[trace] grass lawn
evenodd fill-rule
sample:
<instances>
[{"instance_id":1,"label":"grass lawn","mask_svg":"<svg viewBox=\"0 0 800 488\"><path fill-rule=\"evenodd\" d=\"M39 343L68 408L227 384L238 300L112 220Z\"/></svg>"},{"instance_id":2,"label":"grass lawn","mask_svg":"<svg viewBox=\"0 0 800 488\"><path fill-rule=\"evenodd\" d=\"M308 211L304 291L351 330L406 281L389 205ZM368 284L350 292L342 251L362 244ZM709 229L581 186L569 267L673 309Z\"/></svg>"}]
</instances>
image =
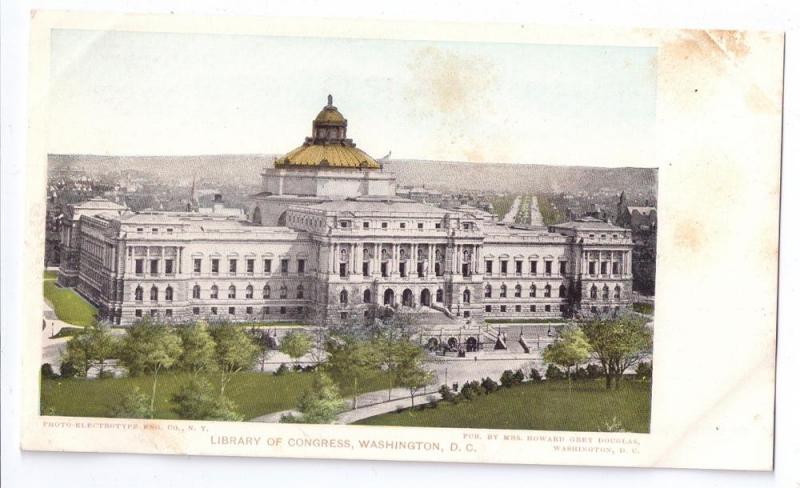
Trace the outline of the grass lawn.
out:
<instances>
[{"instance_id":1,"label":"grass lawn","mask_svg":"<svg viewBox=\"0 0 800 488\"><path fill-rule=\"evenodd\" d=\"M55 285L55 281L45 280L43 283L43 290L45 299L51 304L57 317L61 320L74 325L85 326L91 325L97 309L81 297L73 290L69 288L61 288Z\"/></svg>"},{"instance_id":2,"label":"grass lawn","mask_svg":"<svg viewBox=\"0 0 800 488\"><path fill-rule=\"evenodd\" d=\"M57 279L57 272L55 271L44 271L43 278L45 280L53 280Z\"/></svg>"},{"instance_id":3,"label":"grass lawn","mask_svg":"<svg viewBox=\"0 0 800 488\"><path fill-rule=\"evenodd\" d=\"M41 411L47 415L99 417L109 417L111 407L136 386L148 395L152 387L152 376L137 377L109 379L67 379L43 380L41 391ZM238 412L248 419L271 413L295 408L301 395L312 385L313 375L308 373L291 373L278 376L268 373L242 372L236 374L226 386L226 396L236 404ZM156 418L165 419L177 418L170 399L190 378L187 372L159 374L155 404ZM386 388L387 380L379 375L360 387L361 393ZM342 395L346 397L350 394L350 388L342 388ZM211 376L211 381L217 388L219 377Z\"/></svg>"},{"instance_id":4,"label":"grass lawn","mask_svg":"<svg viewBox=\"0 0 800 488\"><path fill-rule=\"evenodd\" d=\"M407 410L397 413L389 413L361 420L355 424L368 425L434 427L507 429L589 431L599 431L616 416L626 431L649 433L651 396L650 384L633 381L622 381L619 390L606 390L604 379L574 382L570 393L566 381L552 381L540 383L528 383L518 386L502 389L492 394L480 396L471 401L463 401L456 405L439 401L437 408L427 408L423 410Z\"/></svg>"},{"instance_id":5,"label":"grass lawn","mask_svg":"<svg viewBox=\"0 0 800 488\"><path fill-rule=\"evenodd\" d=\"M543 324L562 323L566 323L569 319L561 318L553 318L551 319L487 319L484 321L488 324Z\"/></svg>"},{"instance_id":6,"label":"grass lawn","mask_svg":"<svg viewBox=\"0 0 800 488\"><path fill-rule=\"evenodd\" d=\"M648 315L653 315L654 311L654 305L646 303L633 303L633 310L640 313Z\"/></svg>"},{"instance_id":7,"label":"grass lawn","mask_svg":"<svg viewBox=\"0 0 800 488\"><path fill-rule=\"evenodd\" d=\"M79 327L62 327L58 332L50 338L56 338L71 337L77 335L81 331L86 329Z\"/></svg>"}]
</instances>

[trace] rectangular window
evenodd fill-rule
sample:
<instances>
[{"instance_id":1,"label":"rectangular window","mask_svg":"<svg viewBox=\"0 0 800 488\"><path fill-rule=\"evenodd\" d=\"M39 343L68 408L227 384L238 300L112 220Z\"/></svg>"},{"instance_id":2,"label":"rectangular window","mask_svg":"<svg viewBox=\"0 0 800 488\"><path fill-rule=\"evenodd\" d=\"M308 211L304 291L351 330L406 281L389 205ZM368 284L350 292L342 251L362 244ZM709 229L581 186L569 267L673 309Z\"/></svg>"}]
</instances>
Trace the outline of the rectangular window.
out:
<instances>
[{"instance_id":1,"label":"rectangular window","mask_svg":"<svg viewBox=\"0 0 800 488\"><path fill-rule=\"evenodd\" d=\"M407 276L406 269L406 264L405 262L401 262L400 264L399 262L399 269L400 275L401 277L405 277Z\"/></svg>"},{"instance_id":2,"label":"rectangular window","mask_svg":"<svg viewBox=\"0 0 800 488\"><path fill-rule=\"evenodd\" d=\"M281 306L280 309L280 313L281 315L285 315L286 313L286 308L285 306Z\"/></svg>"},{"instance_id":3,"label":"rectangular window","mask_svg":"<svg viewBox=\"0 0 800 488\"><path fill-rule=\"evenodd\" d=\"M158 310L156 309L151 309L150 312L150 316L152 317L156 317L158 314Z\"/></svg>"},{"instance_id":4,"label":"rectangular window","mask_svg":"<svg viewBox=\"0 0 800 488\"><path fill-rule=\"evenodd\" d=\"M142 309L136 309L135 312L135 316L138 317L142 317Z\"/></svg>"},{"instance_id":5,"label":"rectangular window","mask_svg":"<svg viewBox=\"0 0 800 488\"><path fill-rule=\"evenodd\" d=\"M619 273L619 264L618 262L614 262L612 265L612 272L614 275L618 275Z\"/></svg>"},{"instance_id":6,"label":"rectangular window","mask_svg":"<svg viewBox=\"0 0 800 488\"><path fill-rule=\"evenodd\" d=\"M530 273L534 275L538 274L537 273L537 266L538 262L536 261L530 261Z\"/></svg>"},{"instance_id":7,"label":"rectangular window","mask_svg":"<svg viewBox=\"0 0 800 488\"><path fill-rule=\"evenodd\" d=\"M602 275L606 275L607 273L607 262L601 262L601 273Z\"/></svg>"},{"instance_id":8,"label":"rectangular window","mask_svg":"<svg viewBox=\"0 0 800 488\"><path fill-rule=\"evenodd\" d=\"M193 315L199 315L200 313L200 308L198 307L193 307L192 310Z\"/></svg>"},{"instance_id":9,"label":"rectangular window","mask_svg":"<svg viewBox=\"0 0 800 488\"><path fill-rule=\"evenodd\" d=\"M485 263L485 272L487 275L491 275L493 271L493 261L489 260L486 260Z\"/></svg>"},{"instance_id":10,"label":"rectangular window","mask_svg":"<svg viewBox=\"0 0 800 488\"><path fill-rule=\"evenodd\" d=\"M381 265L381 276L384 277L388 277L388 267L386 262L382 262Z\"/></svg>"},{"instance_id":11,"label":"rectangular window","mask_svg":"<svg viewBox=\"0 0 800 488\"><path fill-rule=\"evenodd\" d=\"M536 305L530 305L530 312L536 312Z\"/></svg>"},{"instance_id":12,"label":"rectangular window","mask_svg":"<svg viewBox=\"0 0 800 488\"><path fill-rule=\"evenodd\" d=\"M417 226L418 229L423 229L424 226L423 223L418 223Z\"/></svg>"},{"instance_id":13,"label":"rectangular window","mask_svg":"<svg viewBox=\"0 0 800 488\"><path fill-rule=\"evenodd\" d=\"M202 260L196 257L193 261L193 272L196 273L200 273L201 271L201 266Z\"/></svg>"},{"instance_id":14,"label":"rectangular window","mask_svg":"<svg viewBox=\"0 0 800 488\"><path fill-rule=\"evenodd\" d=\"M218 314L218 310L217 307L211 307L211 313L212 315L216 315Z\"/></svg>"},{"instance_id":15,"label":"rectangular window","mask_svg":"<svg viewBox=\"0 0 800 488\"><path fill-rule=\"evenodd\" d=\"M522 273L523 261L519 260L518 259L515 263L515 271L516 275L521 275Z\"/></svg>"},{"instance_id":16,"label":"rectangular window","mask_svg":"<svg viewBox=\"0 0 800 488\"><path fill-rule=\"evenodd\" d=\"M559 273L562 275L566 275L567 273L567 262L565 261L560 261L559 264Z\"/></svg>"},{"instance_id":17,"label":"rectangular window","mask_svg":"<svg viewBox=\"0 0 800 488\"><path fill-rule=\"evenodd\" d=\"M158 228L153 228L151 229L152 233L156 233L158 232Z\"/></svg>"},{"instance_id":18,"label":"rectangular window","mask_svg":"<svg viewBox=\"0 0 800 488\"><path fill-rule=\"evenodd\" d=\"M237 261L236 259L233 259L229 260L229 273L232 274L236 274L237 270Z\"/></svg>"},{"instance_id":19,"label":"rectangular window","mask_svg":"<svg viewBox=\"0 0 800 488\"><path fill-rule=\"evenodd\" d=\"M228 310L228 314L231 315L235 315L235 307L229 307Z\"/></svg>"},{"instance_id":20,"label":"rectangular window","mask_svg":"<svg viewBox=\"0 0 800 488\"><path fill-rule=\"evenodd\" d=\"M595 275L596 273L596 267L595 262L589 262L589 274L591 275Z\"/></svg>"},{"instance_id":21,"label":"rectangular window","mask_svg":"<svg viewBox=\"0 0 800 488\"><path fill-rule=\"evenodd\" d=\"M503 275L507 274L508 262L507 260L501 260L500 263L501 268L500 271Z\"/></svg>"},{"instance_id":22,"label":"rectangular window","mask_svg":"<svg viewBox=\"0 0 800 488\"><path fill-rule=\"evenodd\" d=\"M219 272L219 259L212 259L211 262L211 270L212 274L218 274Z\"/></svg>"},{"instance_id":23,"label":"rectangular window","mask_svg":"<svg viewBox=\"0 0 800 488\"><path fill-rule=\"evenodd\" d=\"M165 317L170 318L172 317L173 313L172 309L165 309Z\"/></svg>"},{"instance_id":24,"label":"rectangular window","mask_svg":"<svg viewBox=\"0 0 800 488\"><path fill-rule=\"evenodd\" d=\"M418 262L417 265L417 274L419 278L423 278L424 276L424 265L422 262Z\"/></svg>"},{"instance_id":25,"label":"rectangular window","mask_svg":"<svg viewBox=\"0 0 800 488\"><path fill-rule=\"evenodd\" d=\"M253 313L253 307L249 306L247 307L246 308L246 314L248 315L252 315Z\"/></svg>"},{"instance_id":26,"label":"rectangular window","mask_svg":"<svg viewBox=\"0 0 800 488\"><path fill-rule=\"evenodd\" d=\"M369 263L367 262L363 262L362 265L362 275L366 277L367 276L369 276Z\"/></svg>"},{"instance_id":27,"label":"rectangular window","mask_svg":"<svg viewBox=\"0 0 800 488\"><path fill-rule=\"evenodd\" d=\"M521 305L516 305L515 308L515 312L521 312Z\"/></svg>"},{"instance_id":28,"label":"rectangular window","mask_svg":"<svg viewBox=\"0 0 800 488\"><path fill-rule=\"evenodd\" d=\"M559 311L563 313L564 312L566 311L566 306L562 304L560 305L559 306Z\"/></svg>"},{"instance_id":29,"label":"rectangular window","mask_svg":"<svg viewBox=\"0 0 800 488\"><path fill-rule=\"evenodd\" d=\"M403 229L407 228L406 227L406 223L402 222L400 224L400 228Z\"/></svg>"},{"instance_id":30,"label":"rectangular window","mask_svg":"<svg viewBox=\"0 0 800 488\"><path fill-rule=\"evenodd\" d=\"M150 264L150 274L157 275L158 273L158 259L151 259Z\"/></svg>"},{"instance_id":31,"label":"rectangular window","mask_svg":"<svg viewBox=\"0 0 800 488\"><path fill-rule=\"evenodd\" d=\"M368 229L369 227L369 222L363 222L363 227L364 229Z\"/></svg>"},{"instance_id":32,"label":"rectangular window","mask_svg":"<svg viewBox=\"0 0 800 488\"><path fill-rule=\"evenodd\" d=\"M435 228L437 229L441 229L441 223L435 223Z\"/></svg>"},{"instance_id":33,"label":"rectangular window","mask_svg":"<svg viewBox=\"0 0 800 488\"><path fill-rule=\"evenodd\" d=\"M264 262L264 273L271 273L271 268L272 260L270 259L265 259Z\"/></svg>"},{"instance_id":34,"label":"rectangular window","mask_svg":"<svg viewBox=\"0 0 800 488\"><path fill-rule=\"evenodd\" d=\"M550 312L551 310L551 306L549 305L545 305L545 312Z\"/></svg>"},{"instance_id":35,"label":"rectangular window","mask_svg":"<svg viewBox=\"0 0 800 488\"><path fill-rule=\"evenodd\" d=\"M441 263L437 263L439 262L435 263L435 272L436 276L443 276L443 271Z\"/></svg>"},{"instance_id":36,"label":"rectangular window","mask_svg":"<svg viewBox=\"0 0 800 488\"><path fill-rule=\"evenodd\" d=\"M345 263L339 263L339 276L342 277L346 277L347 275L347 264Z\"/></svg>"},{"instance_id":37,"label":"rectangular window","mask_svg":"<svg viewBox=\"0 0 800 488\"><path fill-rule=\"evenodd\" d=\"M507 311L507 309L506 305L501 305L500 308L500 312L504 312L503 313Z\"/></svg>"},{"instance_id":38,"label":"rectangular window","mask_svg":"<svg viewBox=\"0 0 800 488\"><path fill-rule=\"evenodd\" d=\"M166 259L165 262L165 274L174 274L174 261L171 259Z\"/></svg>"},{"instance_id":39,"label":"rectangular window","mask_svg":"<svg viewBox=\"0 0 800 488\"><path fill-rule=\"evenodd\" d=\"M386 222L382 222L381 224L381 228L384 229L388 228L388 223Z\"/></svg>"},{"instance_id":40,"label":"rectangular window","mask_svg":"<svg viewBox=\"0 0 800 488\"><path fill-rule=\"evenodd\" d=\"M492 306L490 305L486 305L485 308L485 312L490 313L492 312Z\"/></svg>"},{"instance_id":41,"label":"rectangular window","mask_svg":"<svg viewBox=\"0 0 800 488\"><path fill-rule=\"evenodd\" d=\"M305 260L303 259L298 259L297 266L297 272L300 274L304 274L305 270Z\"/></svg>"},{"instance_id":42,"label":"rectangular window","mask_svg":"<svg viewBox=\"0 0 800 488\"><path fill-rule=\"evenodd\" d=\"M296 309L296 313L299 314L303 314L304 310L304 307L300 306L299 305Z\"/></svg>"},{"instance_id":43,"label":"rectangular window","mask_svg":"<svg viewBox=\"0 0 800 488\"><path fill-rule=\"evenodd\" d=\"M143 274L143 269L144 263L143 265L144 260L142 259L136 259L135 262L135 273L138 274Z\"/></svg>"},{"instance_id":44,"label":"rectangular window","mask_svg":"<svg viewBox=\"0 0 800 488\"><path fill-rule=\"evenodd\" d=\"M545 260L545 275L549 276L550 275L552 274L552 261L547 260L546 262Z\"/></svg>"},{"instance_id":45,"label":"rectangular window","mask_svg":"<svg viewBox=\"0 0 800 488\"><path fill-rule=\"evenodd\" d=\"M253 259L247 259L246 262L246 271L249 275L254 273L254 264L255 260Z\"/></svg>"},{"instance_id":46,"label":"rectangular window","mask_svg":"<svg viewBox=\"0 0 800 488\"><path fill-rule=\"evenodd\" d=\"M266 307L262 307L262 314L265 315L270 315L271 312L270 307L264 306Z\"/></svg>"},{"instance_id":47,"label":"rectangular window","mask_svg":"<svg viewBox=\"0 0 800 488\"><path fill-rule=\"evenodd\" d=\"M281 273L286 275L289 271L289 259L281 259Z\"/></svg>"},{"instance_id":48,"label":"rectangular window","mask_svg":"<svg viewBox=\"0 0 800 488\"><path fill-rule=\"evenodd\" d=\"M347 228L348 226L348 221L341 221L340 223L340 227L343 228Z\"/></svg>"}]
</instances>

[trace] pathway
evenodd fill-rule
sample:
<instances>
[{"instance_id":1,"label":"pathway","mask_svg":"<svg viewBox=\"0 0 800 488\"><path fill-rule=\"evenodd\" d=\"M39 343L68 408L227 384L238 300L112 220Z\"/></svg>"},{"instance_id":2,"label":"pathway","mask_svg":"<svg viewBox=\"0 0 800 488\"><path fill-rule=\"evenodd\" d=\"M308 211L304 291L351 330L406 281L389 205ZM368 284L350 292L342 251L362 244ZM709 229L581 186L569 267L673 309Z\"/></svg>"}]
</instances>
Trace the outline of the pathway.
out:
<instances>
[{"instance_id":1,"label":"pathway","mask_svg":"<svg viewBox=\"0 0 800 488\"><path fill-rule=\"evenodd\" d=\"M514 201L511 207L507 213L504 217L501 222L508 225L514 224L517 213L518 213L521 202L521 197L517 196Z\"/></svg>"}]
</instances>

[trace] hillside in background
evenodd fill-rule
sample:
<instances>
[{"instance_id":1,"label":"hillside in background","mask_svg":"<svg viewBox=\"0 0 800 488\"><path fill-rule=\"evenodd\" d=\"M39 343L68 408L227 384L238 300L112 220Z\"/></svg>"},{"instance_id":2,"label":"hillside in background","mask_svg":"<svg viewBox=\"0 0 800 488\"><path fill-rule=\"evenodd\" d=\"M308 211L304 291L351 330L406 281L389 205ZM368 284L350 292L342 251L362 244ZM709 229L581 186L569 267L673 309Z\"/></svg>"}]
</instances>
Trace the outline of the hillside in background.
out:
<instances>
[{"instance_id":1,"label":"hillside in background","mask_svg":"<svg viewBox=\"0 0 800 488\"><path fill-rule=\"evenodd\" d=\"M559 166L523 164L477 163L418 160L390 160L384 162L384 169L396 173L400 186L423 186L446 190L485 190L503 192L594 192L606 190L617 191L635 189L656 195L657 170L648 168L600 168L581 166ZM65 173L79 173L110 178L141 174L165 183L183 185L191 184L192 179L220 184L234 184L253 187L261 182L259 175L263 168L272 166L274 154L235 155L165 156L129 156L65 155L53 154L48 157L50 174Z\"/></svg>"}]
</instances>

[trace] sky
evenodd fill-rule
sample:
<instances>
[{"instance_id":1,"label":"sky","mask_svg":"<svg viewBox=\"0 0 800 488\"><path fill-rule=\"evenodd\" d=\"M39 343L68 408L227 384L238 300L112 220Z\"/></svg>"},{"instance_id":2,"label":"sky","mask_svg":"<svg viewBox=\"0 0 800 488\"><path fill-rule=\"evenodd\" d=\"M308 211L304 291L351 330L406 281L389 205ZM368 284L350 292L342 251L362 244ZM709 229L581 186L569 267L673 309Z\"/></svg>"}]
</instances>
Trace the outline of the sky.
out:
<instances>
[{"instance_id":1,"label":"sky","mask_svg":"<svg viewBox=\"0 0 800 488\"><path fill-rule=\"evenodd\" d=\"M392 158L490 162L607 165L644 163L653 158L656 109L656 48L646 47L578 46L498 43L373 40L55 30L52 34L49 98L48 152L70 154L140 155L246 154L284 153L301 144L330 92L335 104L348 120L348 136L376 159L391 151Z\"/></svg>"}]
</instances>

